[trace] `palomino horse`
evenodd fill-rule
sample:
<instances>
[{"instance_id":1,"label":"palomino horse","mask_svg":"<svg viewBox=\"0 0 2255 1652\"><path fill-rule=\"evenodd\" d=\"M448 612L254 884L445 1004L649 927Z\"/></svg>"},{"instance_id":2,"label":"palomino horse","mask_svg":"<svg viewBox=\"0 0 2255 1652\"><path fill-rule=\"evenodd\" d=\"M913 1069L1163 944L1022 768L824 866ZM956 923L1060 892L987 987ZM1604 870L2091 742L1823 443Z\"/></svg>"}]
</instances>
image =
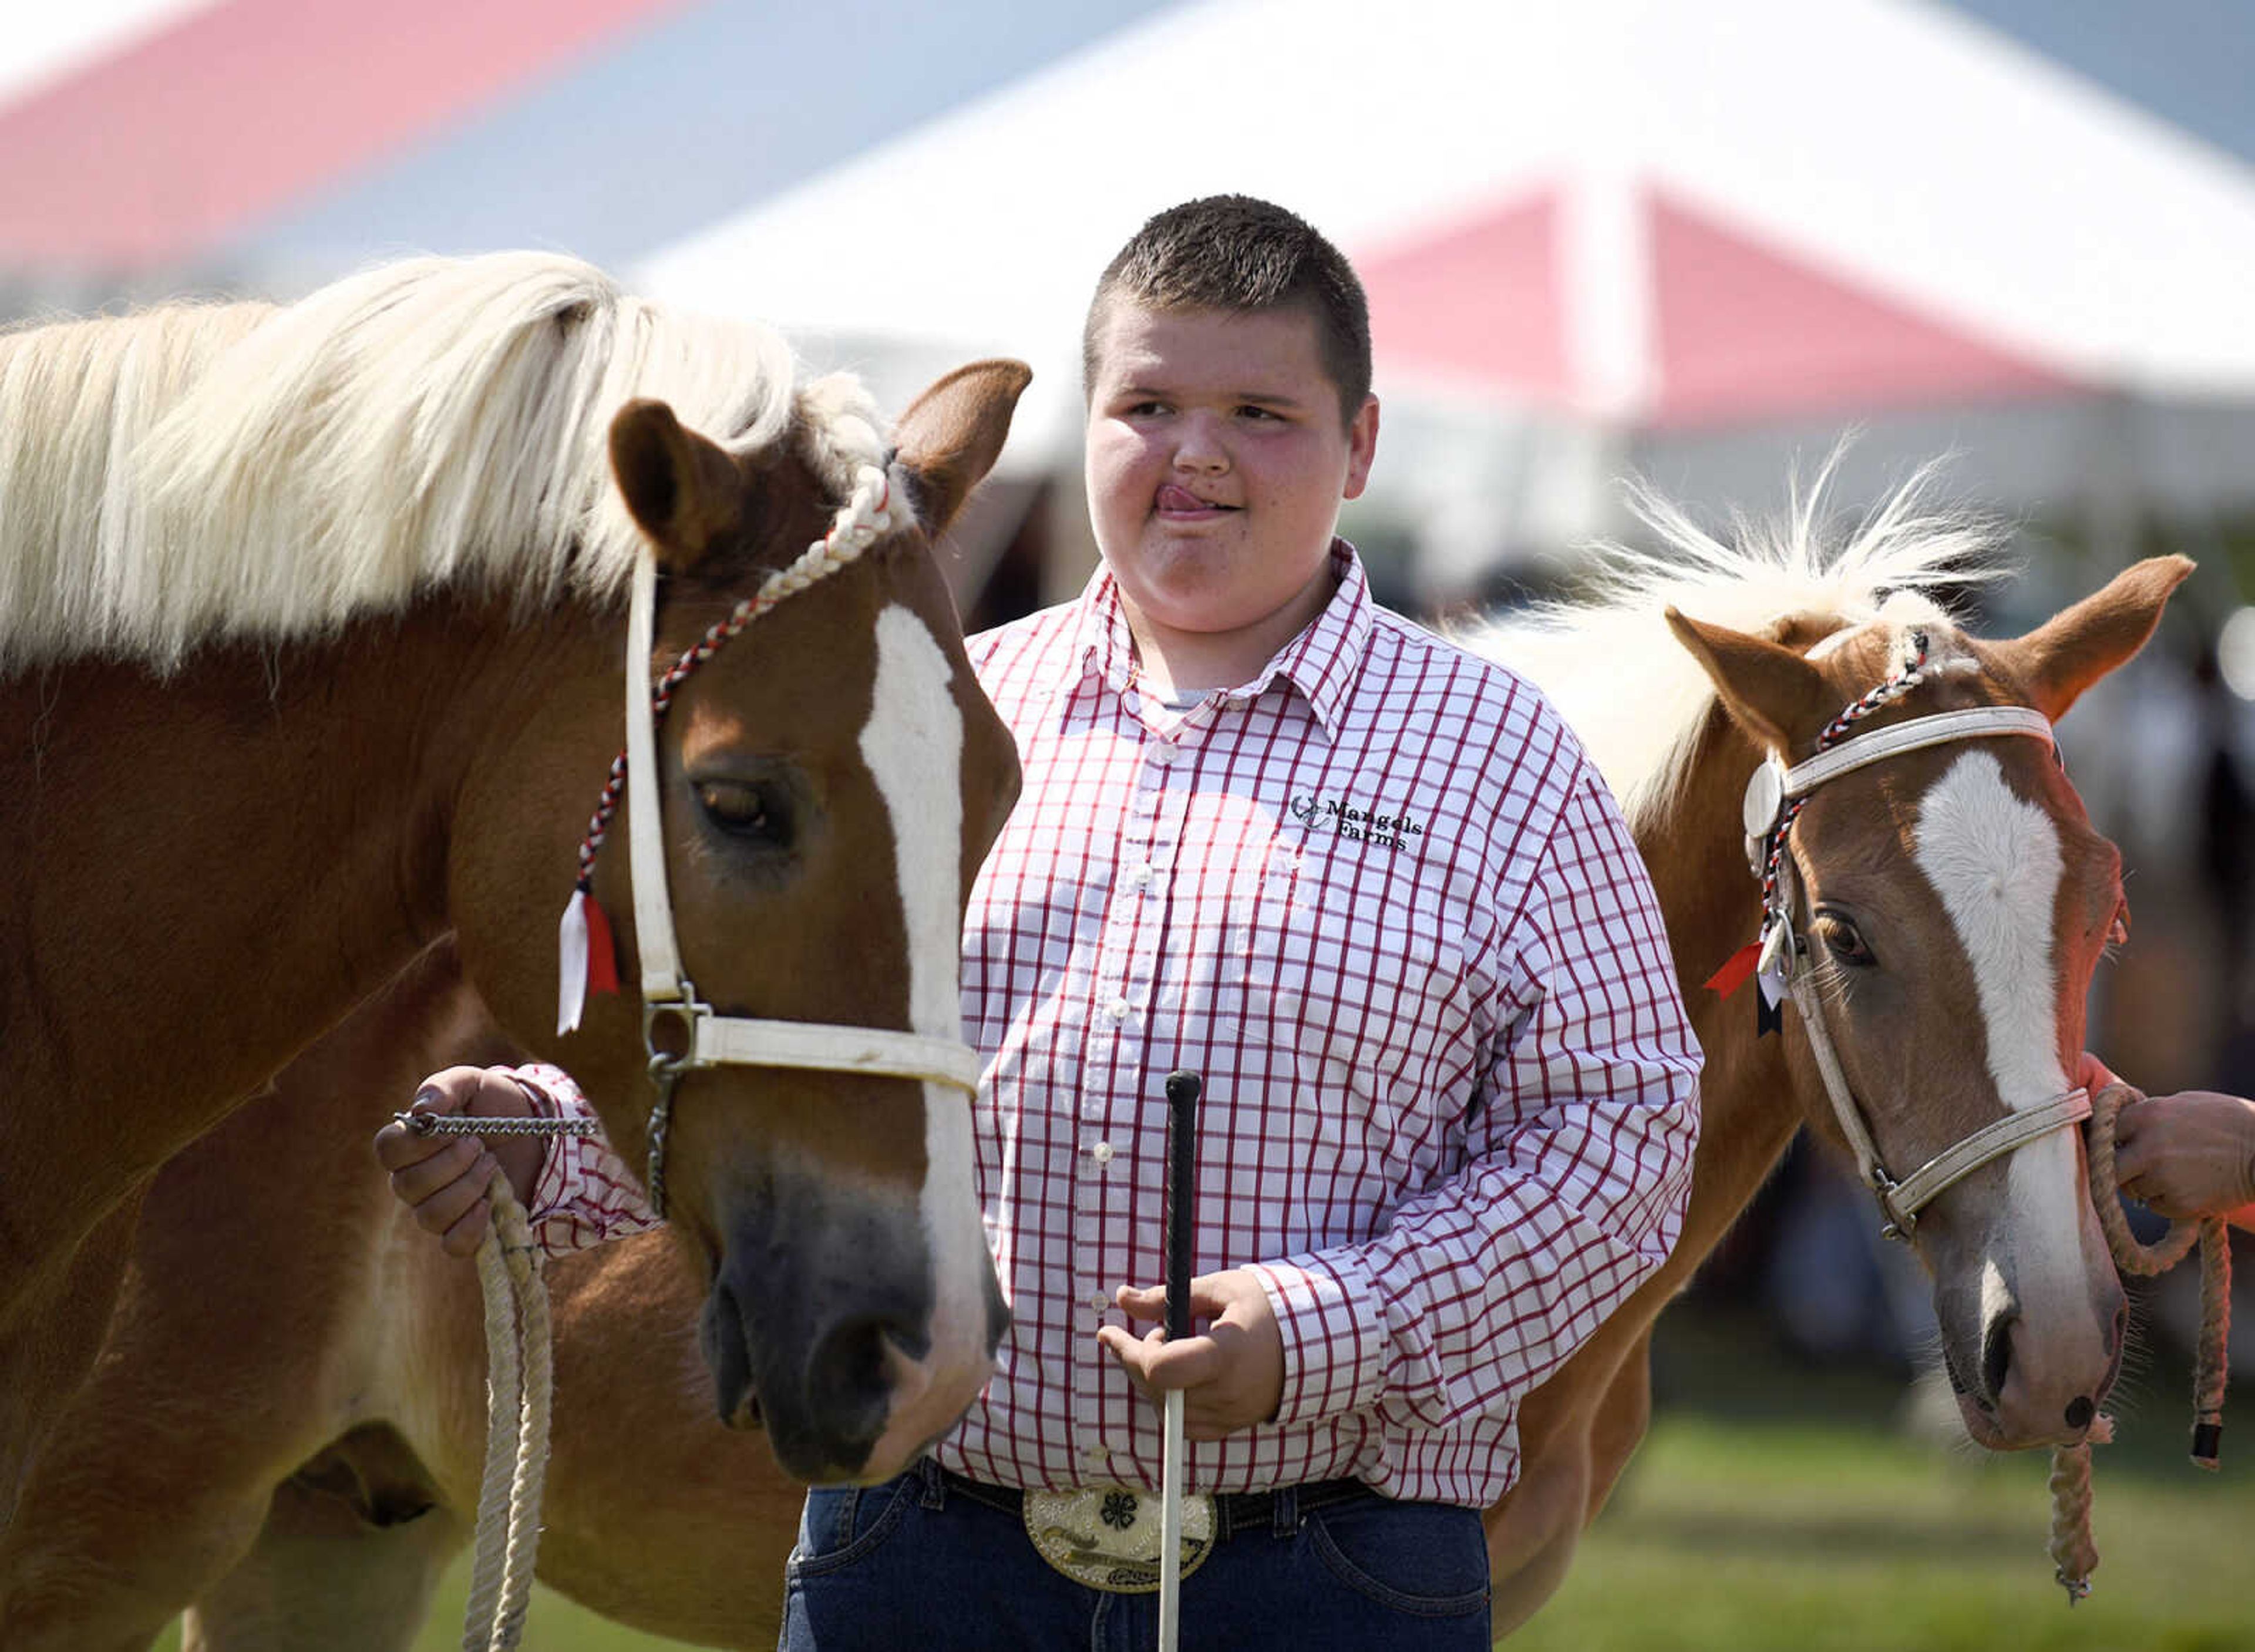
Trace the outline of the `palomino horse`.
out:
<instances>
[{"instance_id":1,"label":"palomino horse","mask_svg":"<svg viewBox=\"0 0 2255 1652\"><path fill-rule=\"evenodd\" d=\"M556 1033L558 915L574 889L574 848L620 745L623 596L641 567L662 573L653 657L628 664L630 696L809 555L838 572L779 606L685 684L656 751L662 821L630 821L678 898L680 954L720 1013L848 1024L863 1041L959 1042L955 938L961 895L1015 792L1015 749L969 672L952 601L928 548L1000 449L1025 369L994 362L950 376L911 411L888 453L865 397L844 380L795 384L790 350L768 331L663 313L573 260L528 254L401 263L338 283L292 306L179 307L19 333L0 346L0 724L15 728L0 777L0 840L14 847L0 915L12 940L0 984L0 1519L6 1517L46 1419L102 1334L125 1229L85 1242L152 1174L444 932L512 1038L588 1075L616 1141L640 1153L655 1086L636 993L597 998L571 1037ZM674 1226L712 1289L706 1320L729 1417L761 1403L798 1474L884 1473L950 1422L983 1381L1005 1317L976 1210L964 1096L896 1077L768 1067L688 1076L672 1117ZM636 930L622 852L594 863L591 883L631 957ZM789 1304L752 1323L738 1303Z\"/></svg>"},{"instance_id":2,"label":"palomino horse","mask_svg":"<svg viewBox=\"0 0 2255 1652\"><path fill-rule=\"evenodd\" d=\"M1804 516L1783 544L1732 552L1667 517L1675 555L1631 567L1609 601L1486 643L1542 679L1575 716L1626 806L1651 867L1708 1062L1693 1209L1671 1262L1521 1407L1522 1476L1488 1516L1500 1634L1549 1598L1646 1427L1651 1324L1723 1234L1803 1122L1837 1141L1840 1130L1796 1011L1776 1037L1757 1037L1751 988L1725 1000L1701 985L1756 930L1762 902L1747 867L1739 797L1767 750L1802 759L1829 721L1892 673L1909 637L1923 633L1929 674L1855 726L1861 733L1986 704L2032 706L2050 719L2142 643L2187 564L2148 562L2024 638L1976 642L1922 597L1970 547L1963 535L1892 510L1837 554L1820 554ZM475 1494L481 1335L468 1272L413 1228L351 1155L388 1108L383 1070L345 1076L345 1049L314 1052L236 1125L287 1133L287 1159L359 1184L339 1220L366 1226L334 1263L345 1289L291 1283L276 1308L263 1381L235 1370L235 1389L285 1398L266 1427L185 1427L229 1403L188 1302L283 1241L294 1218L287 1200L247 1201L228 1258L187 1241L199 1185L243 1186L211 1142L166 1170L140 1235L136 1292L98 1376L74 1402L70 1456L57 1462L46 1566L140 1593L139 1635L194 1598L194 1647L404 1646L413 1614L334 1603L420 1599L442 1558L460 1547ZM1998 735L1894 756L1821 789L1786 839L1812 911L1832 1045L1887 1164L1913 1168L1978 1128L2064 1091L2083 1035L2082 997L2122 904L2117 855L2094 832L2045 741ZM558 1412L541 1573L552 1586L638 1627L718 1646L771 1646L799 1496L750 1441L710 1426L706 1382L678 1330L697 1284L654 1234L558 1263ZM1931 1268L1970 1430L1987 1445L2030 1445L2081 1435L2119 1358L2119 1289L2091 1223L2075 1133L2054 1129L1969 1175L1919 1213L1913 1237ZM123 1648L143 1641L84 1629L54 1644Z\"/></svg>"}]
</instances>

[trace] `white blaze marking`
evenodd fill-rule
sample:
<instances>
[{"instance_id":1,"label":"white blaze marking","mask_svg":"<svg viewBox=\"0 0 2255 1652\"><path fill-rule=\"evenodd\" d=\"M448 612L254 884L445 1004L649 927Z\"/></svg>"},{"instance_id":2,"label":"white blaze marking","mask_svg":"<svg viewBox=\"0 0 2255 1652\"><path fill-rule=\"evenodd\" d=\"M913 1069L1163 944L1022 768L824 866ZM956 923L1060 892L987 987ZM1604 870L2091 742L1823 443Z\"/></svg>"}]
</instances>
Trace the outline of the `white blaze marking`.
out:
<instances>
[{"instance_id":1,"label":"white blaze marking","mask_svg":"<svg viewBox=\"0 0 2255 1652\"><path fill-rule=\"evenodd\" d=\"M870 720L861 735L860 749L890 816L908 949L910 1030L924 1036L961 1037L959 983L963 721L952 694L950 663L924 622L905 607L888 606L876 622L877 665ZM926 1083L924 1102L928 1170L923 1194L924 1225L933 1248L937 1331L952 1330L953 1346L934 1346L933 1359L946 1363L985 1356L986 1308L981 1281L991 1265L977 1208L969 1100L950 1087Z\"/></svg>"},{"instance_id":2,"label":"white blaze marking","mask_svg":"<svg viewBox=\"0 0 2255 1652\"><path fill-rule=\"evenodd\" d=\"M952 692L950 664L924 623L904 607L886 608L876 625L878 662L870 719L859 744L892 819L897 880L908 934L910 1029L923 1036L959 1037L959 890L962 826L961 768L965 729Z\"/></svg>"},{"instance_id":3,"label":"white blaze marking","mask_svg":"<svg viewBox=\"0 0 2255 1652\"><path fill-rule=\"evenodd\" d=\"M1914 857L1941 898L1972 967L1985 1032L1988 1070L2003 1102L2015 1111L2043 1105L2069 1087L2059 1063L2052 933L2063 861L2056 828L2044 812L2014 796L1994 755L1975 750L1961 757L1922 799ZM2011 1250L2023 1311L2034 1311L2032 1269L2063 1275L2053 1285L2079 1278L2077 1170L2069 1134L2062 1129L2021 1147L2008 1157L2009 1230L2022 1235ZM1985 1276L1984 1303L1992 1293L1992 1281Z\"/></svg>"},{"instance_id":4,"label":"white blaze marking","mask_svg":"<svg viewBox=\"0 0 2255 1652\"><path fill-rule=\"evenodd\" d=\"M1989 1071L2006 1106L2018 1109L2041 1105L2067 1088L2057 1055L2052 933L2062 862L2056 831L2048 815L2013 794L1993 755L1977 751L1963 755L1927 794L1921 805L1914 856L1947 908L1972 967L1986 1028Z\"/></svg>"}]
</instances>

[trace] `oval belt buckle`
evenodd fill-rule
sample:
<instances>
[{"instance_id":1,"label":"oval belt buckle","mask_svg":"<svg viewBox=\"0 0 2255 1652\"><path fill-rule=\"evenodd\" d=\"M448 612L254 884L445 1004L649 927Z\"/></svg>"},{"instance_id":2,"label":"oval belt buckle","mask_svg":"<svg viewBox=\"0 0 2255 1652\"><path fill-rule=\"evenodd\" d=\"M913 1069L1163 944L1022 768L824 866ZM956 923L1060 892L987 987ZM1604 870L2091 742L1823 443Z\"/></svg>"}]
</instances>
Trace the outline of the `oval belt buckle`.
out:
<instances>
[{"instance_id":1,"label":"oval belt buckle","mask_svg":"<svg viewBox=\"0 0 2255 1652\"><path fill-rule=\"evenodd\" d=\"M1069 1490L1027 1491L1022 1499L1022 1522L1036 1550L1051 1567L1078 1583L1110 1593L1156 1592L1160 1584L1161 1494L1131 1487L1099 1486ZM1212 1500L1206 1494L1186 1494L1184 1499L1181 1575L1187 1578L1212 1551L1215 1522Z\"/></svg>"}]
</instances>

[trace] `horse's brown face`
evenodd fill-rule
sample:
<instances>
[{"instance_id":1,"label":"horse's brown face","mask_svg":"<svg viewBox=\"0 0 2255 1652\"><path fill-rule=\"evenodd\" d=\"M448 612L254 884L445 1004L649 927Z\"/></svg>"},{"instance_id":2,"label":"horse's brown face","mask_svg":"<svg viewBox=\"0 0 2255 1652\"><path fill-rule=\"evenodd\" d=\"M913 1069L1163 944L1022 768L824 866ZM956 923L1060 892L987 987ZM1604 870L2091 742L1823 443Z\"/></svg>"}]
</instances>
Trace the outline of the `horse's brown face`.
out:
<instances>
[{"instance_id":1,"label":"horse's brown face","mask_svg":"<svg viewBox=\"0 0 2255 1652\"><path fill-rule=\"evenodd\" d=\"M897 468L913 495L920 527L892 532L854 563L763 614L686 680L659 735L661 806L671 906L685 974L719 1015L885 1029L959 1041L959 921L971 881L1017 793L1015 747L972 676L952 604L928 546L999 451L1025 372L1015 364L988 364L944 379L901 422ZM700 1332L723 1420L765 1425L779 1463L802 1480L882 1479L953 1423L985 1381L1008 1318L982 1230L973 1177L969 1096L938 1083L783 1068L726 1065L688 1072L675 1092L664 1166L668 1220L704 1265L710 1290ZM838 504L796 455L740 461L679 427L663 406L639 403L621 414L612 446L622 492L660 553L657 671L829 527ZM618 840L598 861L594 891L615 925L624 994L594 999L558 1058L580 1078L621 1156L641 1167L653 1088L644 1067L628 841L643 823L622 812Z\"/></svg>"},{"instance_id":2,"label":"horse's brown face","mask_svg":"<svg viewBox=\"0 0 2255 1652\"><path fill-rule=\"evenodd\" d=\"M2083 1038L2085 994L2110 936L2126 920L2118 853L2092 827L2069 778L2041 741L1981 738L1903 755L1846 776L1814 792L1788 839L1803 889L1802 917L1833 1044L1881 1161L1898 1179L2007 1112L2040 1107L2071 1088ZM1933 1276L1944 1356L1970 1434L1991 1448L2012 1449L2083 1439L2119 1368L2123 1293L2089 1199L2080 1135L2059 1129L2028 1142L1947 1189L1921 1213L1913 1240ZM2186 566L2139 568L2029 638L1984 645L1938 623L1925 625L1942 672L1856 730L1942 711L1993 703L2033 706L2055 720L2090 683L2136 651ZM1885 678L1900 651L1902 626L1885 622L1789 650L1748 638L1702 655L1734 717L1789 762L1808 758L1823 724ZM1816 1061L1788 1016L1788 1057L1809 1117L1826 1136L1840 1137Z\"/></svg>"}]
</instances>

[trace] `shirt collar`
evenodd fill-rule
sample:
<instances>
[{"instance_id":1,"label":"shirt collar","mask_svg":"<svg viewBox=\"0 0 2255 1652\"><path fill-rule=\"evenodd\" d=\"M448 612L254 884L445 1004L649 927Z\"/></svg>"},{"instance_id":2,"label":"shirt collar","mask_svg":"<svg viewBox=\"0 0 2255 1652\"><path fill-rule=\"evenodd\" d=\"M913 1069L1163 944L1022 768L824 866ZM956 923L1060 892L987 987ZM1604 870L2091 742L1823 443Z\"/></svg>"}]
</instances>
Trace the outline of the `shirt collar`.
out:
<instances>
[{"instance_id":1,"label":"shirt collar","mask_svg":"<svg viewBox=\"0 0 2255 1652\"><path fill-rule=\"evenodd\" d=\"M1345 700L1373 629L1373 605L1363 566L1352 544L1335 536L1331 547L1331 567L1338 582L1324 610L1247 683L1230 692L1233 698L1250 699L1280 678L1299 690L1326 734L1335 737ZM1080 597L1072 652L1085 676L1093 674L1116 692L1125 692L1131 680L1135 656L1133 640L1110 570L1100 563Z\"/></svg>"}]
</instances>

